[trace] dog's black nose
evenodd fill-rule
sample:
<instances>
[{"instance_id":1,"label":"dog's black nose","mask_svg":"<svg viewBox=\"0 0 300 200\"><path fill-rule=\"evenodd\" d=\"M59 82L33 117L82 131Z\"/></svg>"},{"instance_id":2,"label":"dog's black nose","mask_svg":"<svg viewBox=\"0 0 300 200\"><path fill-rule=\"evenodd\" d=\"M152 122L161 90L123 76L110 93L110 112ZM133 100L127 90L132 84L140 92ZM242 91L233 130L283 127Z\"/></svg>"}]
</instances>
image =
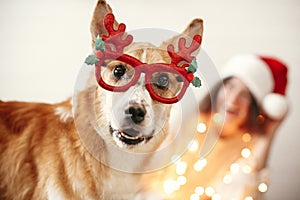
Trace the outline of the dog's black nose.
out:
<instances>
[{"instance_id":1,"label":"dog's black nose","mask_svg":"<svg viewBox=\"0 0 300 200\"><path fill-rule=\"evenodd\" d=\"M146 108L145 110L144 106L134 105L130 105L130 107L129 108L125 110L125 114L130 115L130 117L135 124L138 124L142 122L143 121L146 114Z\"/></svg>"}]
</instances>

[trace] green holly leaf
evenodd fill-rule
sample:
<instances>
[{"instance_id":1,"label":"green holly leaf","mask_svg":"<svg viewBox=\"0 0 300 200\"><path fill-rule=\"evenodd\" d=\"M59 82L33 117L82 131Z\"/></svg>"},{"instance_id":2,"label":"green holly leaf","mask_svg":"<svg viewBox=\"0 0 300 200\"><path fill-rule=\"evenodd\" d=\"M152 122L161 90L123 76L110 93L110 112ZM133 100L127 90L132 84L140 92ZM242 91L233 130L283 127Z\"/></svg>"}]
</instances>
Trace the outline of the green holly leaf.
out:
<instances>
[{"instance_id":1,"label":"green holly leaf","mask_svg":"<svg viewBox=\"0 0 300 200\"><path fill-rule=\"evenodd\" d=\"M93 54L90 55L86 58L85 63L88 65L93 65L97 63L98 61L99 63L99 59Z\"/></svg>"},{"instance_id":2,"label":"green holly leaf","mask_svg":"<svg viewBox=\"0 0 300 200\"><path fill-rule=\"evenodd\" d=\"M194 85L192 86L199 87L201 86L201 80L197 77L195 77L191 83Z\"/></svg>"},{"instance_id":3,"label":"green holly leaf","mask_svg":"<svg viewBox=\"0 0 300 200\"><path fill-rule=\"evenodd\" d=\"M197 64L196 59L193 59L187 70L188 72L195 73L197 70L198 65Z\"/></svg>"},{"instance_id":4,"label":"green holly leaf","mask_svg":"<svg viewBox=\"0 0 300 200\"><path fill-rule=\"evenodd\" d=\"M105 50L105 44L101 37L98 36L95 41L95 49L98 50L102 51L103 53Z\"/></svg>"}]
</instances>

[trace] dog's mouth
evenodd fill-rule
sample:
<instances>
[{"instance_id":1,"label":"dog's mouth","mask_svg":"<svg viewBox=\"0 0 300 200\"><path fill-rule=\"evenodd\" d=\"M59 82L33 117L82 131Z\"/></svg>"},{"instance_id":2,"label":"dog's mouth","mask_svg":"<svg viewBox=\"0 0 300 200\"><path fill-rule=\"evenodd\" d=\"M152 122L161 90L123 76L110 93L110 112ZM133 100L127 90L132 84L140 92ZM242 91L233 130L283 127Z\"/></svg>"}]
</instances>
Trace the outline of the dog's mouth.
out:
<instances>
[{"instance_id":1,"label":"dog's mouth","mask_svg":"<svg viewBox=\"0 0 300 200\"><path fill-rule=\"evenodd\" d=\"M147 142L153 137L151 136L146 137L144 136L139 136L139 131L135 131L137 130L130 128L131 129L119 130L113 129L110 125L110 133L123 143L124 143L127 145L132 145L130 146L136 145L143 142L143 141Z\"/></svg>"}]
</instances>

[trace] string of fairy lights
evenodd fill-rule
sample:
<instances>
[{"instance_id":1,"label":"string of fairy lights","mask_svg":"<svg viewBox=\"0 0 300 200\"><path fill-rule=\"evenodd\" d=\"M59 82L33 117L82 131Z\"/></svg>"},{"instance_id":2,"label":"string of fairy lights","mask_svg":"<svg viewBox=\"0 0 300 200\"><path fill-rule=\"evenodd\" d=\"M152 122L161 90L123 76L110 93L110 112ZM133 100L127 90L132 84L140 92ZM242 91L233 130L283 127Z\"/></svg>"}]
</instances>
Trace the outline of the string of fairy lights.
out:
<instances>
[{"instance_id":1,"label":"string of fairy lights","mask_svg":"<svg viewBox=\"0 0 300 200\"><path fill-rule=\"evenodd\" d=\"M201 158L193 162L185 159L178 156L175 156L171 159L175 166L175 172L171 178L166 179L163 183L163 187L165 194L170 196L175 193L180 191L182 187L188 183L188 170L194 170L195 173L200 173L208 164L207 158ZM242 164L238 162L233 162L229 167L228 171L224 175L221 179L225 185L229 185L233 182L234 176L240 173L247 175L254 173L253 167L247 162ZM188 195L190 200L200 200L204 197L214 200L223 200L221 192L214 187L210 186L205 187L200 185L194 185L194 193ZM190 143L187 154L193 154L197 153L200 147L199 143L196 136ZM245 147L240 150L240 158L242 158L249 161L252 157L252 152L250 148ZM268 191L268 186L266 182L263 181L258 183L257 189L260 193L264 193ZM207 131L207 126L204 122L200 122L197 127L197 134L205 134ZM244 133L242 136L242 142L245 144L251 141L252 137L250 133ZM220 123L220 117L215 115L212 119L216 123ZM246 196L243 200L254 200L254 197L250 196ZM238 200L233 198L232 198L232 200Z\"/></svg>"}]
</instances>

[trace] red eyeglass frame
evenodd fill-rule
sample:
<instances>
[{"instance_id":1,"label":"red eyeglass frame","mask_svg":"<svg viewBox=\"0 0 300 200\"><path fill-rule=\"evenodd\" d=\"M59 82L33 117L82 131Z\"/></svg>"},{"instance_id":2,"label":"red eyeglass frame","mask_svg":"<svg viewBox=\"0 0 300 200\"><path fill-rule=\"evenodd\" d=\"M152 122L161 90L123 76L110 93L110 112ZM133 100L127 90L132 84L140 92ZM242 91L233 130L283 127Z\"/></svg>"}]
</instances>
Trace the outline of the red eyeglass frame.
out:
<instances>
[{"instance_id":1,"label":"red eyeglass frame","mask_svg":"<svg viewBox=\"0 0 300 200\"><path fill-rule=\"evenodd\" d=\"M101 35L102 40L104 41L105 49L104 51L100 50L95 50L95 57L99 60L95 65L95 73L98 84L104 89L115 92L123 92L127 90L139 80L141 73L145 73L145 86L151 97L153 99L162 103L169 104L175 103L182 99L190 83L194 78L193 72L188 72L187 68L194 58L190 54L198 48L201 43L201 35L195 35L190 46L186 47L186 42L185 38L180 38L178 42L178 52L174 53L174 47L171 43L167 48L168 53L171 58L171 63L156 63L150 64L144 63L132 56L123 53L123 49L131 43L133 39L132 35L126 34L123 40L126 27L123 23L119 24L116 30L114 28L114 16L112 13L108 13L104 19L104 25L109 35ZM102 65L105 60L117 60L126 63L133 67L135 71L134 76L130 82L123 86L113 86L106 83L101 76L101 69ZM168 72L179 75L182 79L183 83L182 89L176 97L169 98L161 97L155 93L151 85L151 75L156 72ZM178 64L183 61L186 63L180 66Z\"/></svg>"},{"instance_id":2,"label":"red eyeglass frame","mask_svg":"<svg viewBox=\"0 0 300 200\"><path fill-rule=\"evenodd\" d=\"M132 86L136 84L136 83L140 78L141 73L145 73L145 86L151 97L153 99L162 103L168 104L172 104L177 102L183 97L190 82L185 78L187 74L186 70L175 65L163 63L155 63L151 64L143 63L139 60L129 55L125 54L120 55L116 58L116 54L105 53L105 56L96 64L96 68L95 73L98 84L103 88L110 91L119 92L123 92L127 90ZM115 58L112 60L117 60L128 64L133 67L135 72L132 80L123 86L113 86L108 84L102 79L101 74L101 68L104 60L110 59ZM156 94L152 87L151 82L151 75L156 72L167 72L181 76L183 84L180 92L176 97L168 98L162 97Z\"/></svg>"}]
</instances>

